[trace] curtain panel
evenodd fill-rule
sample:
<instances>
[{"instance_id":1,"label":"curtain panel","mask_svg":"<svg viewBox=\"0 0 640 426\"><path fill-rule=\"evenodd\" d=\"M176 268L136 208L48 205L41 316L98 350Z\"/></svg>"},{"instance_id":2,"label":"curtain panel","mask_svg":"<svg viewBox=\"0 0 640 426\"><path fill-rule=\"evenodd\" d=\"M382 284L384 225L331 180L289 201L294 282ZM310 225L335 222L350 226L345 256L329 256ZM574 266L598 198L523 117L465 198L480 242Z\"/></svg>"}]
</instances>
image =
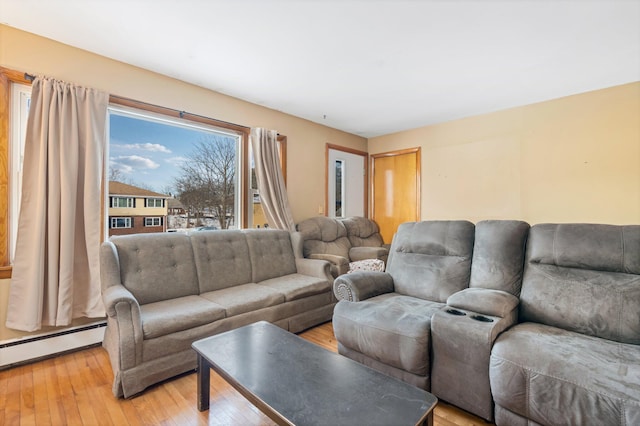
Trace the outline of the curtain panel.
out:
<instances>
[{"instance_id":1,"label":"curtain panel","mask_svg":"<svg viewBox=\"0 0 640 426\"><path fill-rule=\"evenodd\" d=\"M289 204L288 197L280 164L277 143L277 131L258 128L252 128L250 137L252 146L259 192L261 203L270 227L291 231L295 231L295 225Z\"/></svg>"},{"instance_id":2,"label":"curtain panel","mask_svg":"<svg viewBox=\"0 0 640 426\"><path fill-rule=\"evenodd\" d=\"M104 308L101 300L99 270L99 251L101 231L101 190L106 142L106 126L108 94L95 90L39 76L33 82L31 104L28 118L23 166L22 194L15 255L10 290L6 326L13 329L28 331L38 330L43 326L69 326L75 317L104 317Z\"/></svg>"}]
</instances>

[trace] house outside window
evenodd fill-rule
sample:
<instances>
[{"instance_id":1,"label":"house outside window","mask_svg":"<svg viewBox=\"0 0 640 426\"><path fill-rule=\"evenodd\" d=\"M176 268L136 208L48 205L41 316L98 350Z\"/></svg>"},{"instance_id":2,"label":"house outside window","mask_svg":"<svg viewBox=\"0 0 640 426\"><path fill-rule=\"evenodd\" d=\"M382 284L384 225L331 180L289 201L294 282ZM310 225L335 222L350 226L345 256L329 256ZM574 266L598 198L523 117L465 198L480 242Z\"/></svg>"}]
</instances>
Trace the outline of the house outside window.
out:
<instances>
[{"instance_id":1,"label":"house outside window","mask_svg":"<svg viewBox=\"0 0 640 426\"><path fill-rule=\"evenodd\" d=\"M158 227L162 225L162 218L158 217L146 217L145 219L144 226L147 227Z\"/></svg>"},{"instance_id":2,"label":"house outside window","mask_svg":"<svg viewBox=\"0 0 640 426\"><path fill-rule=\"evenodd\" d=\"M127 229L132 227L132 221L131 217L114 217L110 218L110 228L115 229Z\"/></svg>"},{"instance_id":3,"label":"house outside window","mask_svg":"<svg viewBox=\"0 0 640 426\"><path fill-rule=\"evenodd\" d=\"M133 198L125 197L110 197L111 201L111 203L110 207L115 208L130 208L134 207L134 200Z\"/></svg>"},{"instance_id":4,"label":"house outside window","mask_svg":"<svg viewBox=\"0 0 640 426\"><path fill-rule=\"evenodd\" d=\"M145 203L145 207L164 207L164 199L158 198L147 198Z\"/></svg>"}]
</instances>

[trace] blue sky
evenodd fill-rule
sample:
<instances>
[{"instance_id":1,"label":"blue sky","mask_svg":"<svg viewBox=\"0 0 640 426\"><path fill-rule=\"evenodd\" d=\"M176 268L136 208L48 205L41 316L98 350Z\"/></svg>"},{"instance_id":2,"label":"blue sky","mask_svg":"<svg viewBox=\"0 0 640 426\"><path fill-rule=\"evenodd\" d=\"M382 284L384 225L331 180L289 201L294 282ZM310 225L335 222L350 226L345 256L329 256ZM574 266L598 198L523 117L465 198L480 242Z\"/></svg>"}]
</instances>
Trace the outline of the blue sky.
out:
<instances>
[{"instance_id":1,"label":"blue sky","mask_svg":"<svg viewBox=\"0 0 640 426\"><path fill-rule=\"evenodd\" d=\"M203 135L202 131L181 127L115 114L110 114L110 142L109 167L120 170L124 178L123 182L134 185L143 184L145 188L165 194L167 188L173 185L174 178L179 175L179 166L186 158L194 143L198 142Z\"/></svg>"}]
</instances>

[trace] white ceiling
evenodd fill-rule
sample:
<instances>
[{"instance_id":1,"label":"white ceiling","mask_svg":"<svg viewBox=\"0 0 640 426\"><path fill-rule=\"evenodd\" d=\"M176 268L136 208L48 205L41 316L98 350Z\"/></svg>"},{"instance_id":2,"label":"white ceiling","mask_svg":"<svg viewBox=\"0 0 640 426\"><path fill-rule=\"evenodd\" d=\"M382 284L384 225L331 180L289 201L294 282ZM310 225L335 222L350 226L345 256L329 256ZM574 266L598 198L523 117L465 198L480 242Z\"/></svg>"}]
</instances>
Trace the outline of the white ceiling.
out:
<instances>
[{"instance_id":1,"label":"white ceiling","mask_svg":"<svg viewBox=\"0 0 640 426\"><path fill-rule=\"evenodd\" d=\"M105 56L364 137L370 137L640 80L640 0L481 0L473 1L447 0L99 0L0 0L0 22Z\"/></svg>"}]
</instances>

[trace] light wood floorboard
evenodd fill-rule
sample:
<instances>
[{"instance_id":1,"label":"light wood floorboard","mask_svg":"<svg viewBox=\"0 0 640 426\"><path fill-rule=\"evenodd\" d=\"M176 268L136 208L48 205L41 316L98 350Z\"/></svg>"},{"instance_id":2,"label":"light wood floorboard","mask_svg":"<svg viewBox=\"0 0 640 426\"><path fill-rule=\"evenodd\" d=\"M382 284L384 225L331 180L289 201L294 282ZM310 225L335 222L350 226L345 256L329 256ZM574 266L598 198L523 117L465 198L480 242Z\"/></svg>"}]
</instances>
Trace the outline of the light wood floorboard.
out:
<instances>
[{"instance_id":1,"label":"light wood floorboard","mask_svg":"<svg viewBox=\"0 0 640 426\"><path fill-rule=\"evenodd\" d=\"M137 397L126 400L114 398L111 392L113 376L106 351L99 346L53 358L0 371L0 425L55 425L85 426L100 425L129 426L146 425L274 425L272 421L246 400L214 372L211 372L211 399L209 411L199 412L196 407L196 374L191 372L151 387ZM440 402L433 413L435 426L485 426L490 424L453 406ZM329 350L337 352L337 345L330 322L304 332L300 336Z\"/></svg>"}]
</instances>

